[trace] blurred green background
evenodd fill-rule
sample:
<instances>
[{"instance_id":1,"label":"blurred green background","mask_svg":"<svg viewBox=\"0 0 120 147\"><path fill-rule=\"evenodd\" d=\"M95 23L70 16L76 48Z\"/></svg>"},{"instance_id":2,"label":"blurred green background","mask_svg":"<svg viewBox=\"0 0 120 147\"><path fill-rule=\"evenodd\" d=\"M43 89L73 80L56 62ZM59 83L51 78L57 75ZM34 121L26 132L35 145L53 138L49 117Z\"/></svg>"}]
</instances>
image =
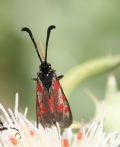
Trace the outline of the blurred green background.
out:
<instances>
[{"instance_id":1,"label":"blurred green background","mask_svg":"<svg viewBox=\"0 0 120 147\"><path fill-rule=\"evenodd\" d=\"M27 34L23 33L20 31L22 27L26 26L31 28L34 35L39 46L40 40L45 44L47 27L52 24L56 25L56 30L53 31L49 43L48 60L56 70L58 74L65 74L68 70L77 65L81 63L81 64L92 59L111 54L119 54L120 52L120 1L116 0L78 0L59 0L25 0L27 1L22 0L18 1L12 0L11 1L5 0L0 0L0 102L7 107L14 106L14 96L17 91L20 96L20 110L24 110L25 106L29 106L29 116L35 118L35 105L36 83L30 79L31 77L36 75L36 74L39 69L39 65L40 63L35 51L32 43ZM89 98L85 92L86 87L87 88L91 89L94 94L101 100L104 96L106 82L108 74L103 74L105 75L98 76L88 80L79 86L79 88L68 98L70 103L73 114L75 120L80 120L81 116L82 117L88 120L93 117L95 108L93 102ZM115 69L117 70L112 71L116 76L118 80L118 84L120 79L119 76L120 69Z\"/></svg>"}]
</instances>

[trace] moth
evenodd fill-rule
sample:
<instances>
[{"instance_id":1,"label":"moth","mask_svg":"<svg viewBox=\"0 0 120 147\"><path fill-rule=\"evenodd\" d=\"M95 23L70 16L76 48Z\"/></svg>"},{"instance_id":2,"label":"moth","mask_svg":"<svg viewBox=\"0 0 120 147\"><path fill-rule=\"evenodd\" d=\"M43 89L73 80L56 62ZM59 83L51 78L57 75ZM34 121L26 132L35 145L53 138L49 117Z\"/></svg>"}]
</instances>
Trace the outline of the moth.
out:
<instances>
[{"instance_id":1,"label":"moth","mask_svg":"<svg viewBox=\"0 0 120 147\"><path fill-rule=\"evenodd\" d=\"M58 76L57 77L56 72L53 68L52 70L51 64L47 62L47 58L48 44L51 31L51 30L57 28L53 25L52 25L48 27L46 40L45 53L44 60L43 58L40 54L38 50L38 48L33 36L33 35L30 29L26 27L22 28L22 31L26 31L29 35L33 43L37 53L39 59L41 63L39 67L39 71L37 74L37 78L34 78L34 81L35 79L37 84L36 87L36 110L37 128L39 125L40 122L44 128L49 127L53 126L51 125L56 125L56 123L59 123L59 125L61 128L65 128L69 127L72 123L72 115L69 104L61 86L59 80L64 76Z\"/></svg>"}]
</instances>

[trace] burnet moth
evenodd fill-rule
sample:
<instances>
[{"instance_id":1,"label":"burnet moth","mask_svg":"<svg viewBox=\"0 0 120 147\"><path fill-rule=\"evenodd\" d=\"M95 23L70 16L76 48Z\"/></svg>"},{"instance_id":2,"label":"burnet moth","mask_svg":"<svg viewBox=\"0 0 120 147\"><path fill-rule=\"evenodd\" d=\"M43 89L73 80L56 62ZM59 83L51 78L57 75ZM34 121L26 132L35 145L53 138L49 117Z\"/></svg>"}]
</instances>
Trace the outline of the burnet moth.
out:
<instances>
[{"instance_id":1,"label":"burnet moth","mask_svg":"<svg viewBox=\"0 0 120 147\"><path fill-rule=\"evenodd\" d=\"M37 83L36 94L36 110L37 128L40 122L44 128L47 127L51 127L52 125L56 125L56 122L60 124L58 125L62 128L66 128L69 127L72 123L72 115L69 104L64 93L59 81L63 76L57 76L55 70L54 71L51 67L51 63L50 65L47 61L47 59L48 43L51 31L51 30L57 28L53 25L52 25L48 27L47 34L46 42L45 55L44 60L42 57L39 53L38 48L31 31L30 29L26 27L22 28L22 31L26 31L29 35L33 43L37 53L38 57L39 58L41 63L39 67L39 71L37 74L37 78L34 78L34 81L35 79Z\"/></svg>"}]
</instances>

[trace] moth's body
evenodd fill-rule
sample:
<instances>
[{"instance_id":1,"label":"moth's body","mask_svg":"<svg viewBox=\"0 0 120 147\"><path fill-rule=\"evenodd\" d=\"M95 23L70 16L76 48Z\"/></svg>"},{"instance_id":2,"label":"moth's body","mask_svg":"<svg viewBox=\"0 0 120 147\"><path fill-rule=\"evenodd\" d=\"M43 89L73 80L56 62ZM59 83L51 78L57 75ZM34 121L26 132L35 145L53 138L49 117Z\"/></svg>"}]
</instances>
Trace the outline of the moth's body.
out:
<instances>
[{"instance_id":1,"label":"moth's body","mask_svg":"<svg viewBox=\"0 0 120 147\"><path fill-rule=\"evenodd\" d=\"M62 76L57 77L55 70L52 69L50 64L47 62L47 49L50 32L56 26L51 26L48 28L47 35L46 46L46 50L44 59L43 61L38 51L37 46L34 40L33 36L31 32L28 28L23 28L22 31L27 31L29 34L35 47L36 51L41 62L41 64L39 67L39 71L37 74L37 78L35 79L37 83L36 94L36 109L37 127L38 127L40 122L42 124L44 128L47 127L51 127L52 125L56 125L57 121L58 122L60 127L63 128L69 127L71 125L72 121L72 115L69 104L64 93L60 84L59 81L62 77Z\"/></svg>"},{"instance_id":2,"label":"moth's body","mask_svg":"<svg viewBox=\"0 0 120 147\"><path fill-rule=\"evenodd\" d=\"M36 103L37 117L37 122L41 122L41 124L45 127L50 127L56 123L57 122L58 122L61 128L65 128L69 126L72 122L72 118L70 122L69 117L71 118L72 116L69 105L61 87L59 81L59 76L58 78L54 70L52 69L50 64L46 63L43 64L41 64L40 69L39 73L38 71L37 82L37 88L36 99L37 103Z\"/></svg>"}]
</instances>

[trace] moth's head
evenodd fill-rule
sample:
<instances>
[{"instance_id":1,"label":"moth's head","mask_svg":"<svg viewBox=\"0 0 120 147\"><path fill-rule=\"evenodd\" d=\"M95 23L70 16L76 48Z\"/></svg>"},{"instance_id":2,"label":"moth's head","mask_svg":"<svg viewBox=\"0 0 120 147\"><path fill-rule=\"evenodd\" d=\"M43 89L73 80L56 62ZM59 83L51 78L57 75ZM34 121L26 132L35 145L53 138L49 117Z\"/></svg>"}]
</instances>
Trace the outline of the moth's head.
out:
<instances>
[{"instance_id":1,"label":"moth's head","mask_svg":"<svg viewBox=\"0 0 120 147\"><path fill-rule=\"evenodd\" d=\"M51 64L46 62L42 62L40 66L39 65L40 71L47 72L50 70L51 70Z\"/></svg>"}]
</instances>

